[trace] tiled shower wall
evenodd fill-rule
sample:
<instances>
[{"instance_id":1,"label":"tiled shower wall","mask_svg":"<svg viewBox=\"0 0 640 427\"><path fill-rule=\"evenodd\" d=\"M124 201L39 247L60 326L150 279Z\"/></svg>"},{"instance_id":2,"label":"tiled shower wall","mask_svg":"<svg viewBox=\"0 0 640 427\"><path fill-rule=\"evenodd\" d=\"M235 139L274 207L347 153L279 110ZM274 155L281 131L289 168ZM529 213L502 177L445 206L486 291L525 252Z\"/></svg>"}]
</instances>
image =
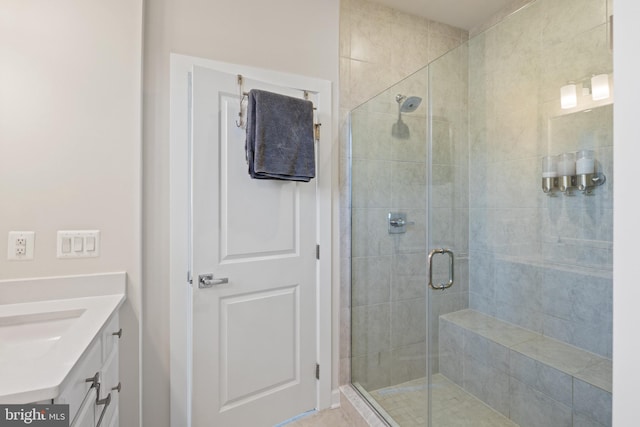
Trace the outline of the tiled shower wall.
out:
<instances>
[{"instance_id":1,"label":"tiled shower wall","mask_svg":"<svg viewBox=\"0 0 640 427\"><path fill-rule=\"evenodd\" d=\"M352 112L352 262L352 350L351 372L353 381L360 383L367 391L413 379L415 375L424 376L426 364L425 238L426 214L426 155L425 148L426 132L426 102L413 113L403 114L402 120L412 135L407 139L392 137L392 126L398 126L396 93L405 93L426 99L426 77L414 80L410 79L384 92L368 103ZM404 212L410 223L403 234L388 234L388 212Z\"/></svg>"},{"instance_id":2,"label":"tiled shower wall","mask_svg":"<svg viewBox=\"0 0 640 427\"><path fill-rule=\"evenodd\" d=\"M355 313L370 313L382 322L381 329L367 328L371 333L356 340L356 354L379 366L370 365L372 376L368 379L362 371L359 379L372 385L386 385L392 378L408 378L424 372L424 356L416 358L416 351L424 346L424 289L417 290L419 280L424 285L424 262L419 265L418 258L424 261L425 193L426 77L418 79L422 84L401 86L387 92L382 103L372 104L374 119L361 129L371 143L364 152L352 154L362 174L353 177L355 185L363 184L354 193L353 207L361 210L359 215L363 238L367 239L370 233L379 233L392 202L411 210L409 221L417 221L410 236L421 235L422 241L415 240L394 253L394 244L404 245L399 237L375 248L371 241L354 242L359 255L354 261L354 279L367 284L366 291L355 294L351 301L351 179L349 167L351 160L348 119L349 111L468 39L465 31L404 13L364 0L342 0L340 14L340 104L341 126L340 140L341 248L341 303L340 384L350 382L351 330L351 310L353 301ZM411 139L391 142L391 129L397 118L396 91L409 95L421 96L424 102L417 111L403 116L403 121L410 127ZM409 323L417 325L422 321L422 329L413 331L397 329ZM411 302L415 292L421 293L422 302ZM378 228L369 228L366 220L377 221ZM391 277L401 280L406 286L398 287ZM406 363L393 365L392 356ZM373 319L360 317L365 324ZM412 372L412 364L421 371ZM392 327L392 313L397 313ZM373 160L369 166L364 159Z\"/></svg>"},{"instance_id":3,"label":"tiled shower wall","mask_svg":"<svg viewBox=\"0 0 640 427\"><path fill-rule=\"evenodd\" d=\"M434 157L432 197L441 198L440 214L454 213L455 230L469 230L470 307L474 309L611 358L612 136L612 107L600 104L584 112L559 110L559 88L567 82L611 71L607 18L612 3L601 0L539 0L471 40L468 47L468 129L469 159L458 157L451 165ZM400 146L391 139L391 127L397 119L396 92L421 96L426 89L417 86L392 88L366 107L373 117L356 129L369 143L362 152L349 152L348 112L359 104L466 39L467 33L407 15L361 0L345 0L341 7L341 256L341 383L349 383L351 311L368 332L354 340L354 357L360 357L361 372L353 373L369 386L377 387L417 374L409 365L420 365L416 351L425 344L417 341L418 331L406 329L409 321L423 322L424 313L398 303L421 299L414 282L426 273L416 260L425 256L423 251L404 252L398 238L385 235L386 204L415 191L418 203L425 202L415 185L428 173L420 163L426 158L420 148L410 156L394 151L416 145L412 142L426 127L424 105L412 115L403 115L413 137ZM540 190L541 156L585 148L595 149L600 168L609 181L589 196L583 194L547 196ZM455 200L447 200L451 182L461 183L466 179L459 174L468 160L469 204L467 229L464 216L466 208ZM432 312L462 308L464 296L443 293L432 298ZM448 93L446 56L432 65L435 70L442 66L444 80L435 81L445 107L461 100ZM434 116L434 141L450 131L450 111ZM365 241L354 240L353 273L351 269L351 208ZM351 202L349 164L352 158L359 175L354 176L354 198ZM351 300L351 279L369 285ZM464 255L464 238L452 242L442 241ZM403 296L393 280L409 280ZM415 264L398 267L401 258L415 257ZM392 145L380 145L380 135ZM406 181L411 191L398 185ZM443 236L456 236L445 229Z\"/></svg>"},{"instance_id":4,"label":"tiled shower wall","mask_svg":"<svg viewBox=\"0 0 640 427\"><path fill-rule=\"evenodd\" d=\"M470 288L470 307L474 309L609 358L611 354L612 322L612 187L613 167L612 108L610 100L596 104L585 96L586 109L560 110L559 89L569 81L589 79L592 74L612 73L612 58L609 44L607 18L609 8L605 0L538 0L497 26L471 39L469 44L470 154ZM572 195L545 195L541 190L541 157L582 149L594 149L600 170L606 174L607 182L588 196L576 191Z\"/></svg>"}]
</instances>

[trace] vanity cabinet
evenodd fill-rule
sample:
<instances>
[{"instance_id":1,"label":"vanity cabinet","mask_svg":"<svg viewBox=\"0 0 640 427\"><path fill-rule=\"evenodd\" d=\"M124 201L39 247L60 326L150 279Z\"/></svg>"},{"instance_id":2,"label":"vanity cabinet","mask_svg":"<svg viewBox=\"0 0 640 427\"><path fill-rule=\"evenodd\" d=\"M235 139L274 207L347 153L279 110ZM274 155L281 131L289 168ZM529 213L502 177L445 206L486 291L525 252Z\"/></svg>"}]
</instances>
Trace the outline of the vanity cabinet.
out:
<instances>
[{"instance_id":1,"label":"vanity cabinet","mask_svg":"<svg viewBox=\"0 0 640 427\"><path fill-rule=\"evenodd\" d=\"M97 397L97 393L95 388L91 388L88 392L82 404L76 414L72 426L77 427L95 427L95 402ZM73 420L74 416L70 413L70 416Z\"/></svg>"},{"instance_id":2,"label":"vanity cabinet","mask_svg":"<svg viewBox=\"0 0 640 427\"><path fill-rule=\"evenodd\" d=\"M60 395L54 399L54 403L69 404L69 415L72 427L115 427L119 426L118 417L119 393L121 386L119 375L119 340L122 334L119 324L118 312L116 311L92 342L88 349L71 372L62 386Z\"/></svg>"}]
</instances>

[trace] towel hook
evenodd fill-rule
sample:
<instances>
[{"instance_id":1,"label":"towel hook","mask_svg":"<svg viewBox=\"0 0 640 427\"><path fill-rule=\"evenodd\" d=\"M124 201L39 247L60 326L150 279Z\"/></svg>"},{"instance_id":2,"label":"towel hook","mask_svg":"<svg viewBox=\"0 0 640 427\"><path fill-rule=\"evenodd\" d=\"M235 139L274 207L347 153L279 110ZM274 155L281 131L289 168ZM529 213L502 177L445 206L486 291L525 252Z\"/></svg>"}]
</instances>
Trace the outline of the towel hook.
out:
<instances>
[{"instance_id":1,"label":"towel hook","mask_svg":"<svg viewBox=\"0 0 640 427\"><path fill-rule=\"evenodd\" d=\"M239 87L239 100L240 106L238 115L240 121L236 120L236 127L244 129L246 124L244 121L243 112L243 102L245 98L249 95L243 92L243 77L241 74L237 74L237 83Z\"/></svg>"}]
</instances>

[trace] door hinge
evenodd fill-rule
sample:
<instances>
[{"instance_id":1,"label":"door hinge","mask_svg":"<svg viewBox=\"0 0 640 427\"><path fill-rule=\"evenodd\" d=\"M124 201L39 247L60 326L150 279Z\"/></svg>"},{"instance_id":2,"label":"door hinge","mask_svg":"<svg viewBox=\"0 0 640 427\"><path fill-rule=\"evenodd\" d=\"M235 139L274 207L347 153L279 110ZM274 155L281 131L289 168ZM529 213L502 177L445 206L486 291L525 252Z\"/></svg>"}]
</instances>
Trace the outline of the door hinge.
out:
<instances>
[{"instance_id":1,"label":"door hinge","mask_svg":"<svg viewBox=\"0 0 640 427\"><path fill-rule=\"evenodd\" d=\"M319 260L320 258L320 246L318 243L316 246L316 259Z\"/></svg>"},{"instance_id":2,"label":"door hinge","mask_svg":"<svg viewBox=\"0 0 640 427\"><path fill-rule=\"evenodd\" d=\"M318 124L314 124L314 137L315 141L320 141L321 137L320 130L322 124L320 123L316 123Z\"/></svg>"},{"instance_id":3,"label":"door hinge","mask_svg":"<svg viewBox=\"0 0 640 427\"><path fill-rule=\"evenodd\" d=\"M315 376L318 381L320 377L320 366L317 362L317 365L316 363Z\"/></svg>"}]
</instances>

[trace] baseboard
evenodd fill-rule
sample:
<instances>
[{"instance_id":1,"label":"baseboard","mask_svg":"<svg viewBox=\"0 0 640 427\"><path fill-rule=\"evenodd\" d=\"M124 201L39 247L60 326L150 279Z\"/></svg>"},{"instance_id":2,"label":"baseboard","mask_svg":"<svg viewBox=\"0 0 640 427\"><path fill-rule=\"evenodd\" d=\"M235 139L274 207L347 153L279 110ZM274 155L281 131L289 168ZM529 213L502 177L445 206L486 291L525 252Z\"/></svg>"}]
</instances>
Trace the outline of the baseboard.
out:
<instances>
[{"instance_id":1,"label":"baseboard","mask_svg":"<svg viewBox=\"0 0 640 427\"><path fill-rule=\"evenodd\" d=\"M338 389L333 389L331 393L331 409L335 409L341 406L340 394L340 390Z\"/></svg>"}]
</instances>

